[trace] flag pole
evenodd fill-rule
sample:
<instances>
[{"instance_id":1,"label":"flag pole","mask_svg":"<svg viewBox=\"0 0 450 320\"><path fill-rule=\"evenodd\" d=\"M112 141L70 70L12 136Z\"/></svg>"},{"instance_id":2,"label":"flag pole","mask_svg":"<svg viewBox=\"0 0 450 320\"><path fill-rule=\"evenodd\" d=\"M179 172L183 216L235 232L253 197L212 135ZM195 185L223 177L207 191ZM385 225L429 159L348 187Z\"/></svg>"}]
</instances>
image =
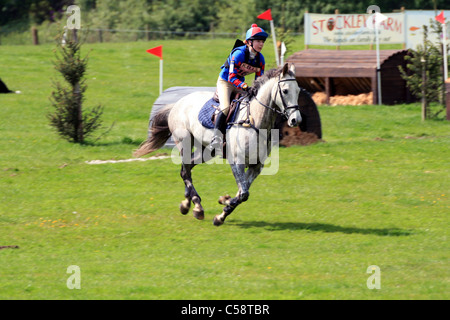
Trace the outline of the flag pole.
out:
<instances>
[{"instance_id":1,"label":"flag pole","mask_svg":"<svg viewBox=\"0 0 450 320\"><path fill-rule=\"evenodd\" d=\"M280 60L278 52L276 38L275 29L272 16L271 13L271 9L269 9L257 16L257 18L270 21L271 32L272 34L273 42L275 53L276 63L278 67L280 64Z\"/></svg>"},{"instance_id":2,"label":"flag pole","mask_svg":"<svg viewBox=\"0 0 450 320\"><path fill-rule=\"evenodd\" d=\"M447 80L448 76L448 63L447 59L448 59L447 55L446 38L446 27L445 20L443 24L442 23L443 35L443 52L444 58L443 56L444 62L444 82Z\"/></svg>"},{"instance_id":3,"label":"flag pole","mask_svg":"<svg viewBox=\"0 0 450 320\"><path fill-rule=\"evenodd\" d=\"M442 28L442 32L443 40L442 38L443 50L443 55L444 73L444 82L447 80L448 76L448 69L446 41L446 26L444 12L443 10L440 14L435 17L435 20L441 23Z\"/></svg>"},{"instance_id":4,"label":"flag pole","mask_svg":"<svg viewBox=\"0 0 450 320\"><path fill-rule=\"evenodd\" d=\"M159 89L160 96L162 94L163 90L163 60L161 57L160 62L160 91Z\"/></svg>"},{"instance_id":5,"label":"flag pole","mask_svg":"<svg viewBox=\"0 0 450 320\"><path fill-rule=\"evenodd\" d=\"M276 38L275 30L273 20L270 20L271 31L272 35L274 48L275 52L275 56L277 65L278 66L280 65L280 61L278 53Z\"/></svg>"},{"instance_id":6,"label":"flag pole","mask_svg":"<svg viewBox=\"0 0 450 320\"><path fill-rule=\"evenodd\" d=\"M147 53L154 55L160 58L160 77L159 92L161 96L163 89L163 53L162 46L160 46L146 50Z\"/></svg>"},{"instance_id":7,"label":"flag pole","mask_svg":"<svg viewBox=\"0 0 450 320\"><path fill-rule=\"evenodd\" d=\"M380 59L380 55L379 30L378 32L379 23L377 20L375 23L376 42L376 46L377 66L377 81L378 91L377 89L378 95L378 105L382 105L382 94L381 89L382 91L381 84L381 72ZM376 12L375 15L377 14Z\"/></svg>"}]
</instances>

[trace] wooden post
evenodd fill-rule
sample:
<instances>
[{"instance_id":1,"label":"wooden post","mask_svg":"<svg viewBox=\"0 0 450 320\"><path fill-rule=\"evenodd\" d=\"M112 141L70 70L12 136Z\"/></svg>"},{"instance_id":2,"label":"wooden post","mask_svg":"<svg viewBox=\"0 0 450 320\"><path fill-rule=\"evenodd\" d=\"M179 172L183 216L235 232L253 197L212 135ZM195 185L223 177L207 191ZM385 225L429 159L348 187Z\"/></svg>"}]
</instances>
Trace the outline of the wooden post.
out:
<instances>
[{"instance_id":1,"label":"wooden post","mask_svg":"<svg viewBox=\"0 0 450 320\"><path fill-rule=\"evenodd\" d=\"M73 41L76 43L78 43L78 34L77 29L73 29L72 32L73 30Z\"/></svg>"},{"instance_id":2,"label":"wooden post","mask_svg":"<svg viewBox=\"0 0 450 320\"><path fill-rule=\"evenodd\" d=\"M309 45L307 44L305 44L305 50L309 49ZM308 8L306 11L305 9L305 13L309 13ZM305 37L306 39L306 34Z\"/></svg>"},{"instance_id":3,"label":"wooden post","mask_svg":"<svg viewBox=\"0 0 450 320\"><path fill-rule=\"evenodd\" d=\"M426 89L425 89L427 85L426 68L427 68L426 63L426 61L423 56L421 59L422 65L422 86L421 90L422 98L422 121L425 121L427 117L427 112L428 106L426 96Z\"/></svg>"},{"instance_id":4,"label":"wooden post","mask_svg":"<svg viewBox=\"0 0 450 320\"><path fill-rule=\"evenodd\" d=\"M102 29L100 29L98 30L99 42L102 43L103 41L103 34Z\"/></svg>"},{"instance_id":5,"label":"wooden post","mask_svg":"<svg viewBox=\"0 0 450 320\"><path fill-rule=\"evenodd\" d=\"M339 13L339 9L335 9L335 14L338 15ZM340 46L338 46L340 45L336 46L336 50L340 50ZM337 19L334 20L337 21Z\"/></svg>"},{"instance_id":6,"label":"wooden post","mask_svg":"<svg viewBox=\"0 0 450 320\"><path fill-rule=\"evenodd\" d=\"M39 45L38 31L36 27L33 26L31 30L32 35L33 45Z\"/></svg>"},{"instance_id":7,"label":"wooden post","mask_svg":"<svg viewBox=\"0 0 450 320\"><path fill-rule=\"evenodd\" d=\"M209 27L210 34L212 39L215 39L215 31L214 24L212 21L210 24L210 29Z\"/></svg>"},{"instance_id":8,"label":"wooden post","mask_svg":"<svg viewBox=\"0 0 450 320\"><path fill-rule=\"evenodd\" d=\"M326 104L329 105L330 103L330 97L334 94L333 81L328 77L326 77L325 80L325 84L326 100Z\"/></svg>"},{"instance_id":9,"label":"wooden post","mask_svg":"<svg viewBox=\"0 0 450 320\"><path fill-rule=\"evenodd\" d=\"M405 41L402 45L402 49L406 49L406 43ZM401 12L404 13L405 12L405 8L403 5L401 8Z\"/></svg>"}]
</instances>

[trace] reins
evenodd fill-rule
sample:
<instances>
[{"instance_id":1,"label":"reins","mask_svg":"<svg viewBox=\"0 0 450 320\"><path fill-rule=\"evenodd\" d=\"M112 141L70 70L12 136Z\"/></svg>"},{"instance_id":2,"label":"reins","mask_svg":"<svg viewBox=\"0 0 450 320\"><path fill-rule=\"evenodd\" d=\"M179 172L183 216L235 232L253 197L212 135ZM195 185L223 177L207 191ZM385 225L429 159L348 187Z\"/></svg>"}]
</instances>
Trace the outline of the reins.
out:
<instances>
[{"instance_id":1,"label":"reins","mask_svg":"<svg viewBox=\"0 0 450 320\"><path fill-rule=\"evenodd\" d=\"M280 95L284 108L284 112L269 106L263 103L258 99L256 95L254 97L259 104L275 113L288 117L287 111L290 109L294 109L299 111L300 109L299 105L287 106L281 90L280 83L290 81L296 81L296 79L285 79L281 80L280 77L277 84L278 88L274 100L276 100L276 97L279 91ZM247 110L247 119L236 122L231 122L228 124L237 125L241 125L244 127L250 127L254 129L259 134L259 130L254 124L254 120L250 113L250 99L245 106ZM240 102L241 104L246 97L242 97L237 101L241 100Z\"/></svg>"}]
</instances>

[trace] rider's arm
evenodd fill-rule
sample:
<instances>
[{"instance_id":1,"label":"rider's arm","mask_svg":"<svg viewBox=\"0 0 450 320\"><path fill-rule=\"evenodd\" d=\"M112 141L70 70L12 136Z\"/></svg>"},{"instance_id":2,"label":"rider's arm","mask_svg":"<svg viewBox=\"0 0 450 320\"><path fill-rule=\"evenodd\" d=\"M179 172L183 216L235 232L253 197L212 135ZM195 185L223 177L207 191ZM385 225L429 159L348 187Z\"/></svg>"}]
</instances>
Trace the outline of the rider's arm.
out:
<instances>
[{"instance_id":1,"label":"rider's arm","mask_svg":"<svg viewBox=\"0 0 450 320\"><path fill-rule=\"evenodd\" d=\"M245 86L247 86L243 77L239 77L238 74L241 64L245 62L245 53L239 50L236 50L231 56L231 64L230 62L228 81L234 85L236 87L241 89L245 89Z\"/></svg>"}]
</instances>

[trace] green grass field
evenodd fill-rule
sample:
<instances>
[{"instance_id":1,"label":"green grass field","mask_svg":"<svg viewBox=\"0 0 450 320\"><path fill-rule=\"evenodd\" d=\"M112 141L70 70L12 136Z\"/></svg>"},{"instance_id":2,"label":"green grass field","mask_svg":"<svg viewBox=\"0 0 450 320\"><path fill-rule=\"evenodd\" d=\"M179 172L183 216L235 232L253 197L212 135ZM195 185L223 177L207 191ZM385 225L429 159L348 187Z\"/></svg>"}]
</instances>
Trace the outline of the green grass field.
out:
<instances>
[{"instance_id":1,"label":"green grass field","mask_svg":"<svg viewBox=\"0 0 450 320\"><path fill-rule=\"evenodd\" d=\"M0 95L0 246L16 245L21 248L0 250L0 299L449 299L448 269L449 265L450 159L450 123L445 121L420 121L420 105L320 107L325 142L307 147L280 148L280 171L274 176L260 176L250 189L250 200L238 207L221 228L213 227L212 218L223 209L216 201L220 195L237 192L229 166L205 164L194 169L194 182L202 198L206 218L203 222L179 213L178 206L183 197L184 185L179 176L179 167L169 159L115 164L87 165L88 160L128 159L146 135L150 109L158 94L159 61L144 50L164 44L164 86L214 86L219 68L230 48L231 40L188 40L85 45L83 51L90 54L85 107L101 104L105 106L104 127L116 123L109 133L96 142L80 145L71 144L59 138L49 125L45 115L51 111L49 99L53 79L59 79L51 64L54 46L0 46L0 76L11 89L23 91L21 95ZM67 267L79 265L81 273L81 290L67 288ZM367 289L367 267L377 265L381 273L381 289ZM273 49L269 42L264 50L268 61L273 61Z\"/></svg>"}]
</instances>

